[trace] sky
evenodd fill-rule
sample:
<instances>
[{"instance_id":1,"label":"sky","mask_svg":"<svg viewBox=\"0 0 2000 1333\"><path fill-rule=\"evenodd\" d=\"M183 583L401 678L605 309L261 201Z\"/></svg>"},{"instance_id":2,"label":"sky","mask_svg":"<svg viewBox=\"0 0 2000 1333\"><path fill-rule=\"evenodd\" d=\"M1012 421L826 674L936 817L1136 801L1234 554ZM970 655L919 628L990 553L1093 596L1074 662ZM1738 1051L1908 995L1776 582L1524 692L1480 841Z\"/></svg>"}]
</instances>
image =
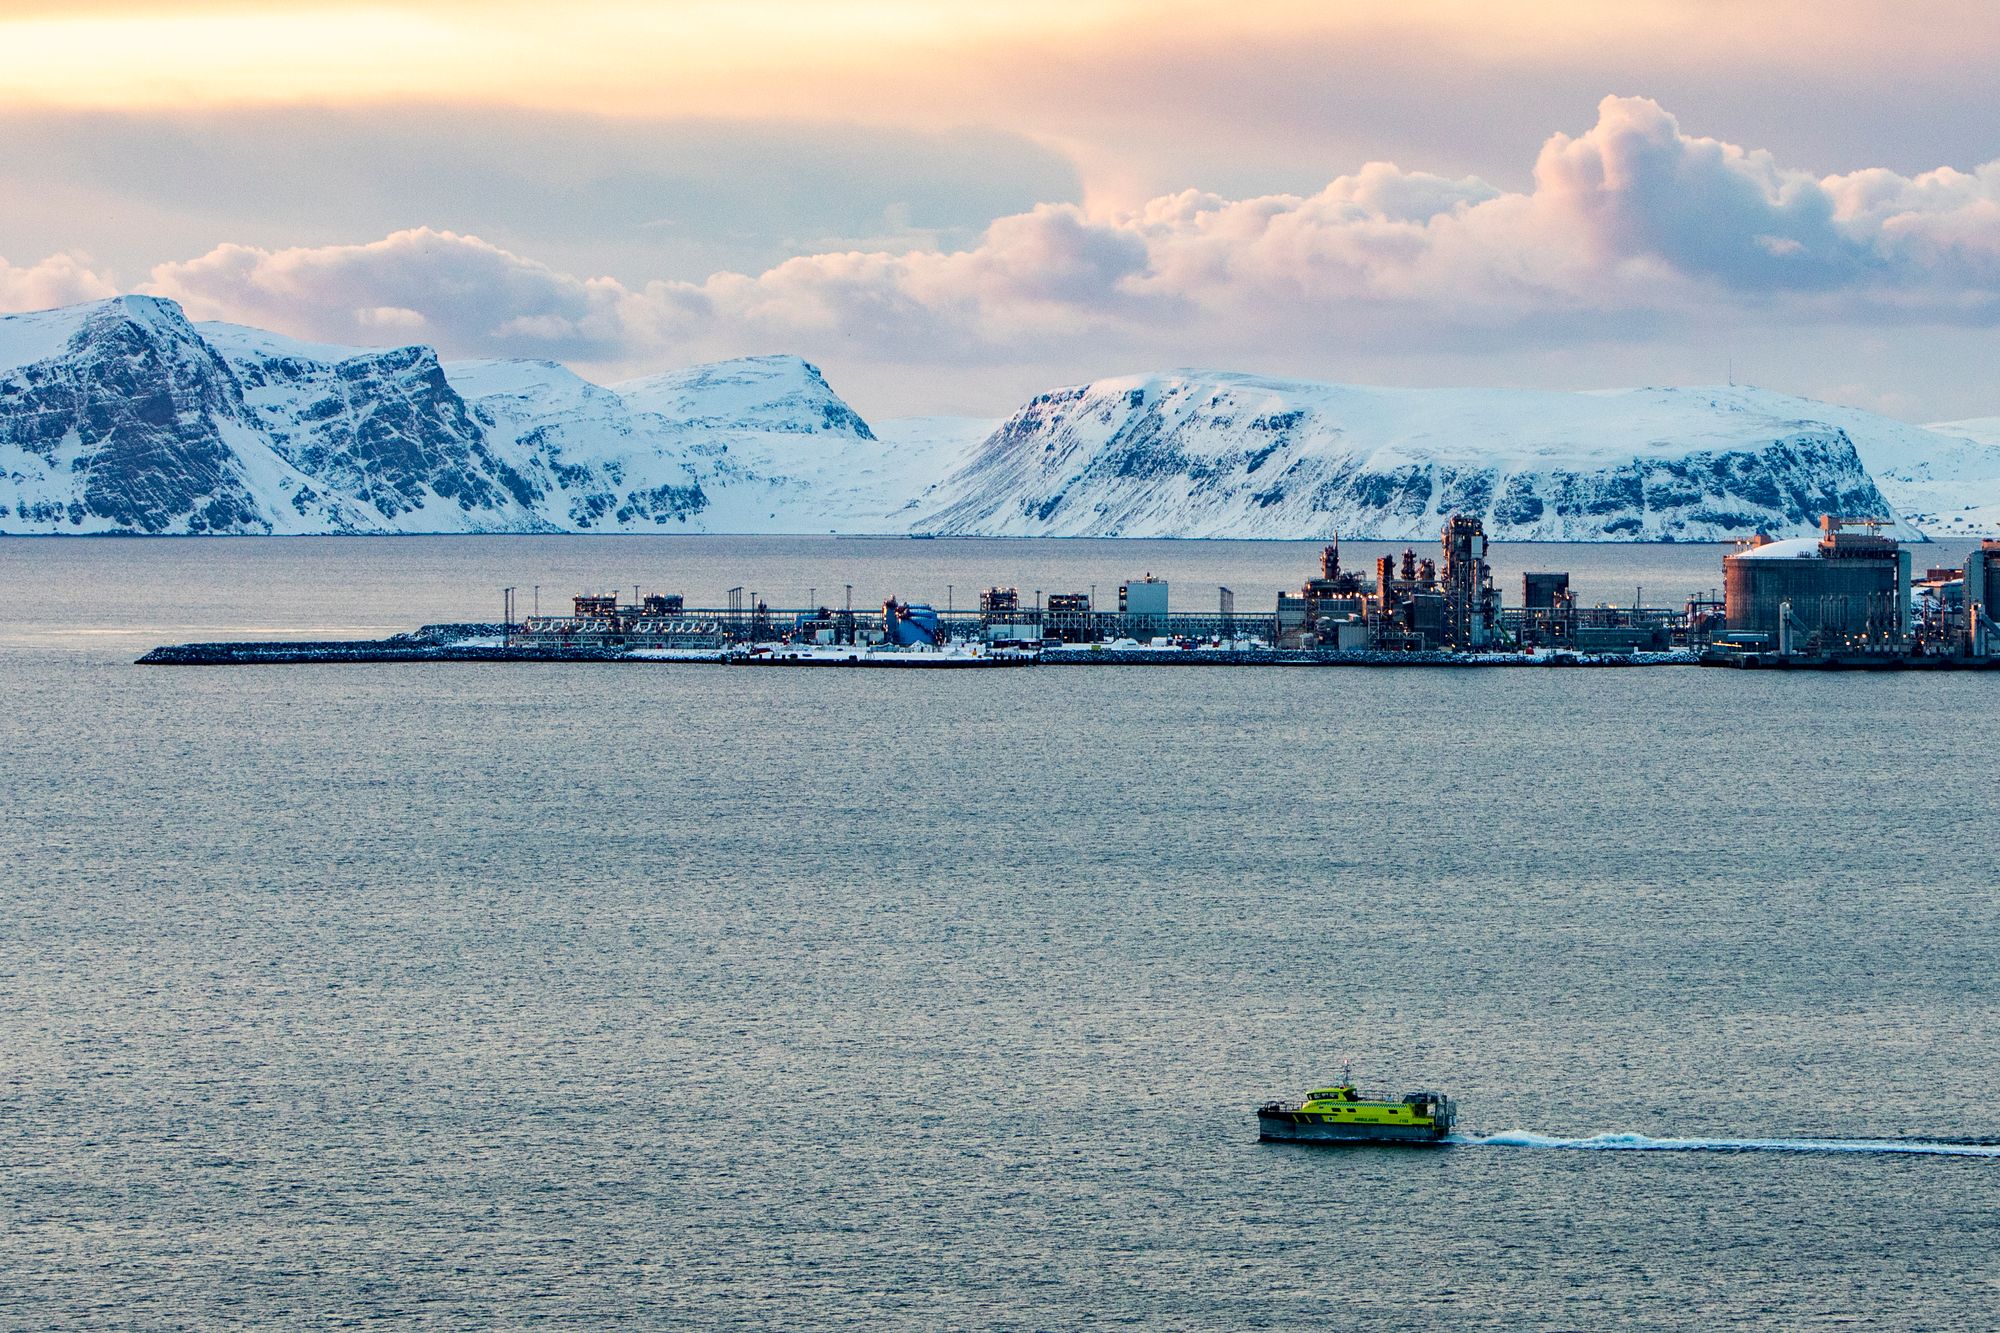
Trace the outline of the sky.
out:
<instances>
[{"instance_id":1,"label":"sky","mask_svg":"<svg viewBox=\"0 0 2000 1333\"><path fill-rule=\"evenodd\" d=\"M1034 392L1100 376L1195 365L1361 383L1589 388L1737 379L1925 421L2000 414L2000 7L1983 0L1264 1L1255 5L1129 0L852 0L571 0L563 5L457 0L0 0L0 312L141 290L178 299L191 314L356 345L428 342L450 357L552 357L604 382L731 355L789 351L811 358L865 415L1004 414Z\"/></svg>"}]
</instances>

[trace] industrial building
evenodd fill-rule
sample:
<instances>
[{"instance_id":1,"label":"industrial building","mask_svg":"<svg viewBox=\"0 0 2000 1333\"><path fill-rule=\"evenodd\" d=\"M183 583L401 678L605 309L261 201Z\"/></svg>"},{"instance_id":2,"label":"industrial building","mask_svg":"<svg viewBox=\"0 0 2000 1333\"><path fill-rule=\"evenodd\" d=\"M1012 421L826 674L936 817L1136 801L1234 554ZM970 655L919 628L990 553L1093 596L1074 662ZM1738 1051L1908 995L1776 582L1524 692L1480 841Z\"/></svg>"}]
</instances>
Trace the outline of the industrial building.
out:
<instances>
[{"instance_id":1,"label":"industrial building","mask_svg":"<svg viewBox=\"0 0 2000 1333\"><path fill-rule=\"evenodd\" d=\"M1341 569L1338 539L1322 549L1320 577L1306 580L1297 598L1281 595L1278 608L1281 642L1288 627L1295 643L1308 634L1324 646L1368 646L1373 639L1366 627L1368 608L1368 585L1357 574Z\"/></svg>"},{"instance_id":2,"label":"industrial building","mask_svg":"<svg viewBox=\"0 0 2000 1333\"><path fill-rule=\"evenodd\" d=\"M979 638L990 643L1011 643L1038 642L1043 638L1038 607L1034 613L1024 606L1018 587L992 586L980 593L979 610Z\"/></svg>"},{"instance_id":3,"label":"industrial building","mask_svg":"<svg viewBox=\"0 0 2000 1333\"><path fill-rule=\"evenodd\" d=\"M994 586L983 591L980 596L980 611L982 618L988 622L1011 619L1018 614L1021 608L1019 589L1014 587L1003 587Z\"/></svg>"},{"instance_id":4,"label":"industrial building","mask_svg":"<svg viewBox=\"0 0 2000 1333\"><path fill-rule=\"evenodd\" d=\"M682 595L656 594L637 597L633 603L621 605L615 594L576 595L571 616L528 616L517 622L508 620L508 644L559 649L647 646L700 648L721 646L730 628L715 612L687 612ZM759 606L767 625L769 608Z\"/></svg>"},{"instance_id":5,"label":"industrial building","mask_svg":"<svg viewBox=\"0 0 2000 1333\"><path fill-rule=\"evenodd\" d=\"M1442 565L1407 548L1400 556L1378 557L1372 582L1341 567L1337 540L1323 549L1319 576L1307 580L1296 594L1280 594L1274 616L1275 641L1286 648L1481 651L1500 645L1500 609L1487 558L1487 540L1477 517L1452 514L1441 533Z\"/></svg>"},{"instance_id":6,"label":"industrial building","mask_svg":"<svg viewBox=\"0 0 2000 1333\"><path fill-rule=\"evenodd\" d=\"M1155 635L1166 634L1169 612L1169 586L1167 582L1156 578L1149 572L1143 578L1119 585L1119 615L1134 632L1149 632Z\"/></svg>"},{"instance_id":7,"label":"industrial building","mask_svg":"<svg viewBox=\"0 0 2000 1333\"><path fill-rule=\"evenodd\" d=\"M1963 609L1966 653L1973 658L1986 658L2000 654L2000 616L1996 612L1995 601L2000 598L2000 540L1986 539L1968 557L1963 579Z\"/></svg>"},{"instance_id":8,"label":"industrial building","mask_svg":"<svg viewBox=\"0 0 2000 1333\"><path fill-rule=\"evenodd\" d=\"M1522 643L1531 646L1559 646L1573 644L1575 637L1575 602L1568 572L1530 572L1522 574L1522 601L1516 631Z\"/></svg>"},{"instance_id":9,"label":"industrial building","mask_svg":"<svg viewBox=\"0 0 2000 1333\"><path fill-rule=\"evenodd\" d=\"M1565 572L1524 572L1522 576L1523 584L1523 608L1527 610L1554 611L1573 601L1569 573Z\"/></svg>"},{"instance_id":10,"label":"industrial building","mask_svg":"<svg viewBox=\"0 0 2000 1333\"><path fill-rule=\"evenodd\" d=\"M1440 586L1444 599L1444 624L1443 647L1463 651L1482 651L1494 645L1498 618L1498 600L1487 559L1488 542L1478 518L1454 513L1446 522L1442 536L1444 563Z\"/></svg>"},{"instance_id":11,"label":"industrial building","mask_svg":"<svg viewBox=\"0 0 2000 1333\"><path fill-rule=\"evenodd\" d=\"M1819 653L1865 649L1900 651L1910 636L1910 555L1893 539L1880 535L1880 520L1847 520L1828 515L1823 518L1821 537L1773 541L1761 536L1724 560L1725 620L1728 639L1743 647L1772 647L1783 653Z\"/></svg>"},{"instance_id":12,"label":"industrial building","mask_svg":"<svg viewBox=\"0 0 2000 1333\"><path fill-rule=\"evenodd\" d=\"M1091 642L1094 636L1093 629L1091 596L1088 592L1049 593L1043 628L1044 637L1056 639L1066 643Z\"/></svg>"}]
</instances>

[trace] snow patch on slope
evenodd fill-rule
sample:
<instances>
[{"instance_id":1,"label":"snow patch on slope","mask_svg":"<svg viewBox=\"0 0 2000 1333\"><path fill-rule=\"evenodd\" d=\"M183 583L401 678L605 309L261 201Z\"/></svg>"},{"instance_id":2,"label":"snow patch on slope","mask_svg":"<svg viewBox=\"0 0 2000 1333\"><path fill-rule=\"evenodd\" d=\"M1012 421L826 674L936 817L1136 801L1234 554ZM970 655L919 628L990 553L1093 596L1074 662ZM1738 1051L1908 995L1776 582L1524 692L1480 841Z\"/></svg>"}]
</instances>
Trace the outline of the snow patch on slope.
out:
<instances>
[{"instance_id":1,"label":"snow patch on slope","mask_svg":"<svg viewBox=\"0 0 2000 1333\"><path fill-rule=\"evenodd\" d=\"M874 438L868 424L834 393L817 367L795 356L778 355L741 358L673 371L611 386L633 410L652 413L688 427L844 436L866 440Z\"/></svg>"},{"instance_id":2,"label":"snow patch on slope","mask_svg":"<svg viewBox=\"0 0 2000 1333\"><path fill-rule=\"evenodd\" d=\"M965 463L995 425L991 421L934 417L893 420L866 436L832 435L802 450L795 434L777 431L724 431L709 437L714 480L705 482L717 501L710 523L717 532L836 532L860 534L906 534L924 507L923 496L940 478Z\"/></svg>"},{"instance_id":3,"label":"snow patch on slope","mask_svg":"<svg viewBox=\"0 0 2000 1333\"><path fill-rule=\"evenodd\" d=\"M272 360L290 358L319 362L335 362L378 354L385 349L309 342L251 327L218 321L203 321L191 324L198 335L219 353L229 358Z\"/></svg>"},{"instance_id":4,"label":"snow patch on slope","mask_svg":"<svg viewBox=\"0 0 2000 1333\"><path fill-rule=\"evenodd\" d=\"M0 319L0 370L9 370L52 359L62 353L90 315L109 305L109 301L9 316Z\"/></svg>"},{"instance_id":5,"label":"snow patch on slope","mask_svg":"<svg viewBox=\"0 0 2000 1333\"><path fill-rule=\"evenodd\" d=\"M836 532L886 534L908 531L915 496L960 461L993 424L940 418L895 423L880 437L833 392L816 369L796 357L760 357L724 362L604 388L550 361L450 362L445 372L491 432L496 451L549 494L540 511L547 523L566 530L675 530L744 533Z\"/></svg>"}]
</instances>

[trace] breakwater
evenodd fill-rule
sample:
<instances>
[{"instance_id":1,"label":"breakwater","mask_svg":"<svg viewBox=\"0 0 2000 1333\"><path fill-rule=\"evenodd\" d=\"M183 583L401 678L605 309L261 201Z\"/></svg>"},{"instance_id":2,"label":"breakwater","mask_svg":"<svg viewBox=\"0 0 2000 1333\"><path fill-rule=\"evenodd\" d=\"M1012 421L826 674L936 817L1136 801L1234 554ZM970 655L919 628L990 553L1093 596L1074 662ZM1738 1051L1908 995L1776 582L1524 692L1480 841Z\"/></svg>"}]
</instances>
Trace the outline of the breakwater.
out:
<instances>
[{"instance_id":1,"label":"breakwater","mask_svg":"<svg viewBox=\"0 0 2000 1333\"><path fill-rule=\"evenodd\" d=\"M580 644L564 648L507 645L504 626L498 623L430 624L415 631L378 640L255 640L157 646L137 660L140 665L272 665L322 663L372 663L462 661L618 660L627 654L622 650Z\"/></svg>"}]
</instances>

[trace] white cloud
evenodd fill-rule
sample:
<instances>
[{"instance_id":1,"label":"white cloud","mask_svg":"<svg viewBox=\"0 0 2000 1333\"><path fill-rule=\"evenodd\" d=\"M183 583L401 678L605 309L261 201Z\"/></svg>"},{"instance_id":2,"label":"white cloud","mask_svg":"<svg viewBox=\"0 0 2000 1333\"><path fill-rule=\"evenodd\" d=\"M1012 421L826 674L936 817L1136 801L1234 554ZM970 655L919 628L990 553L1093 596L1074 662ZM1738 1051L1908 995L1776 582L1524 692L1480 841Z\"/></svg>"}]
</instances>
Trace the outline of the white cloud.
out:
<instances>
[{"instance_id":1,"label":"white cloud","mask_svg":"<svg viewBox=\"0 0 2000 1333\"><path fill-rule=\"evenodd\" d=\"M33 311L116 295L117 288L110 279L94 271L84 257L66 253L51 256L31 266L15 266L0 256L0 312Z\"/></svg>"},{"instance_id":2,"label":"white cloud","mask_svg":"<svg viewBox=\"0 0 2000 1333\"><path fill-rule=\"evenodd\" d=\"M426 326L427 321L419 311L395 306L379 306L372 308L357 310L355 316L357 323L367 328L417 330Z\"/></svg>"},{"instance_id":3,"label":"white cloud","mask_svg":"<svg viewBox=\"0 0 2000 1333\"><path fill-rule=\"evenodd\" d=\"M195 319L231 319L310 336L370 340L386 329L419 329L458 350L504 355L602 356L632 346L637 331L620 310L639 298L609 279L580 279L466 235L417 227L368 244L274 250L226 244L193 261L159 266L153 271L151 291L179 300Z\"/></svg>"},{"instance_id":4,"label":"white cloud","mask_svg":"<svg viewBox=\"0 0 2000 1333\"><path fill-rule=\"evenodd\" d=\"M1534 342L1615 338L1723 309L1790 311L1797 318L2000 324L2000 164L1907 177L1881 169L1823 178L1779 165L1770 154L1684 133L1673 117L1648 98L1606 98L1590 131L1545 142L1526 192L1372 163L1312 194L1233 199L1192 191L1157 198L1132 211L1100 215L1055 203L994 221L973 247L949 252L837 252L798 256L756 275L719 273L700 283L657 281L639 286L572 275L468 235L418 227L367 244L274 250L232 245L154 271L152 289L180 300L197 316L240 320L317 338L371 340L390 328L420 332L454 355L540 355L626 366L753 350L788 350L908 365L976 367L1053 361L1061 348L1174 359L1358 339L1422 345L1507 337Z\"/></svg>"}]
</instances>

